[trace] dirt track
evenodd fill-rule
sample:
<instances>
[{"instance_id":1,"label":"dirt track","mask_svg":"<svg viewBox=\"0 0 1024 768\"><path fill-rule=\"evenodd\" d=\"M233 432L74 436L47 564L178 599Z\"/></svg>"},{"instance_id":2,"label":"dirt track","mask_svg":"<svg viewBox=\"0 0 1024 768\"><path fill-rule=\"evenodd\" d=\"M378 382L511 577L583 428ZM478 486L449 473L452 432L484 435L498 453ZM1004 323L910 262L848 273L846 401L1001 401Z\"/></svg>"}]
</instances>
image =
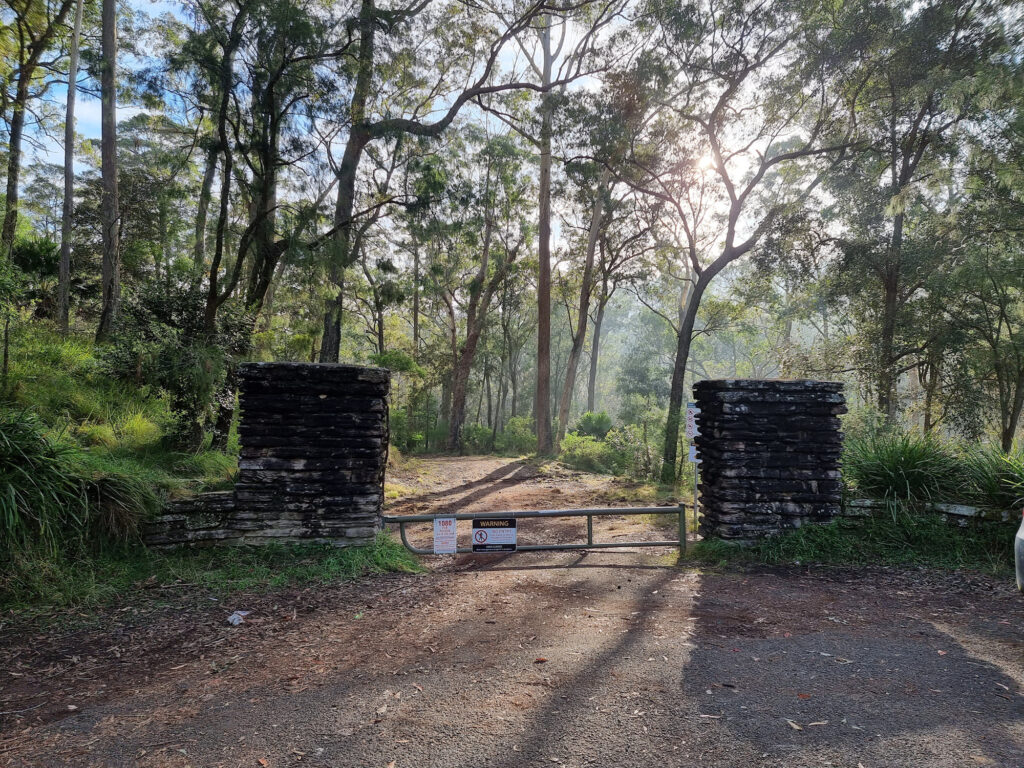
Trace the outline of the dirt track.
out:
<instances>
[{"instance_id":1,"label":"dirt track","mask_svg":"<svg viewBox=\"0 0 1024 768\"><path fill-rule=\"evenodd\" d=\"M169 632L159 614L109 610L102 629L36 637L8 628L0 639L0 711L28 710L0 717L0 764L100 766L355 766L409 768L500 766L913 766L1024 766L1024 601L1008 586L980 578L923 571L806 569L719 572L671 567L669 551L624 551L426 559L433 572L234 601L255 613L237 629L225 624L226 606L183 603ZM583 506L624 500L622 489L607 479L573 473L539 474L530 466L491 459L440 459L397 475L397 483L418 488L418 496L392 505L395 512ZM598 536L643 535L642 524L621 521L598 528ZM569 536L574 522L524 528L522 536Z\"/></svg>"}]
</instances>

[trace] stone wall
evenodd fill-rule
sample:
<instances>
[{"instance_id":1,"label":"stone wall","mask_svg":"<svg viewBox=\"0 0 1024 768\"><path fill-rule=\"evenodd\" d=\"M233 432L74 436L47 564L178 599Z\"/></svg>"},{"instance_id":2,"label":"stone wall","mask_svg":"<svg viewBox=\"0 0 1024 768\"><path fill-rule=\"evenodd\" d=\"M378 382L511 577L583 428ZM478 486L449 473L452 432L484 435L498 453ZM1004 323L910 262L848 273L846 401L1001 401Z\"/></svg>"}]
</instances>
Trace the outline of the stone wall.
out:
<instances>
[{"instance_id":1,"label":"stone wall","mask_svg":"<svg viewBox=\"0 0 1024 768\"><path fill-rule=\"evenodd\" d=\"M240 366L239 470L233 491L204 494L167 505L164 514L144 527L143 540L152 547L185 544L257 544L272 541L328 541L341 545L369 543L379 529L388 441L388 408L389 374L387 370L335 364L251 363Z\"/></svg>"},{"instance_id":2,"label":"stone wall","mask_svg":"<svg viewBox=\"0 0 1024 768\"><path fill-rule=\"evenodd\" d=\"M698 382L693 389L699 410L699 435L694 439L700 458L700 529L703 536L744 541L767 536L808 523L826 522L841 513L841 487L840 459L842 444L839 415L846 412L841 383L800 380L710 380Z\"/></svg>"}]
</instances>

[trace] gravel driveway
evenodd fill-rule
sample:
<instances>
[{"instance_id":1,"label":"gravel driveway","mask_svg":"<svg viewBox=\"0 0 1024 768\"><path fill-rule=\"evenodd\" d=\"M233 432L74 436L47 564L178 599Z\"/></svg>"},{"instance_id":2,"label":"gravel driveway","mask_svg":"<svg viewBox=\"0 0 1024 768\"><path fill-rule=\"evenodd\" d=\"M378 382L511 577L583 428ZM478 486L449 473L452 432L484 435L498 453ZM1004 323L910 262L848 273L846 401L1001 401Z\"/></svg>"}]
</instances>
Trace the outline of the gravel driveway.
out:
<instances>
[{"instance_id":1,"label":"gravel driveway","mask_svg":"<svg viewBox=\"0 0 1024 768\"><path fill-rule=\"evenodd\" d=\"M704 570L671 566L671 552L629 550L426 559L431 572L238 599L232 606L254 611L241 627L227 626L224 606L194 600L171 611L108 610L93 629L40 634L10 626L0 634L0 766L361 766L385 768L460 768L540 766L677 766L1024 767L1024 598L984 577L900 569L816 569ZM416 476L402 479L422 489L417 498L395 503L395 511L574 506L621 498L613 481L575 473L547 475L505 461L444 459L421 464ZM623 518L601 535L646 535ZM523 535L569 535L557 525Z\"/></svg>"}]
</instances>

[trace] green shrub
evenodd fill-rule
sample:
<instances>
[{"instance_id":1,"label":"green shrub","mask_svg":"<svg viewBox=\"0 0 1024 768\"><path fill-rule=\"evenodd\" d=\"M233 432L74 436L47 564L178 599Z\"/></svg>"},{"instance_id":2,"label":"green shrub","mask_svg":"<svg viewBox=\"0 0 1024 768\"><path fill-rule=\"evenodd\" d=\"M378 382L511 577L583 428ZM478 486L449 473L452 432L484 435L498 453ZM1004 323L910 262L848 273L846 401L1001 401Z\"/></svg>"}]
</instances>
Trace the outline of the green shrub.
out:
<instances>
[{"instance_id":1,"label":"green shrub","mask_svg":"<svg viewBox=\"0 0 1024 768\"><path fill-rule=\"evenodd\" d=\"M158 425L141 413L135 413L126 419L120 426L120 442L130 448L141 448L155 444L161 439L162 431Z\"/></svg>"},{"instance_id":2,"label":"green shrub","mask_svg":"<svg viewBox=\"0 0 1024 768\"><path fill-rule=\"evenodd\" d=\"M535 452L537 443L529 417L518 416L509 419L504 428L495 441L495 450L501 454L518 456Z\"/></svg>"},{"instance_id":3,"label":"green shrub","mask_svg":"<svg viewBox=\"0 0 1024 768\"><path fill-rule=\"evenodd\" d=\"M136 465L122 466L105 450L87 451L68 441L51 435L37 417L27 412L0 409L0 551L28 550L39 546L52 553L62 547L127 540L133 537L141 520L159 507L158 483L153 474Z\"/></svg>"},{"instance_id":4,"label":"green shrub","mask_svg":"<svg viewBox=\"0 0 1024 768\"><path fill-rule=\"evenodd\" d=\"M952 445L932 436L921 436L898 431L870 433L866 436L847 439L842 461L845 479L853 490L868 497L885 500L891 503L924 503L944 501L962 501L971 491L971 482L962 456Z\"/></svg>"},{"instance_id":5,"label":"green shrub","mask_svg":"<svg viewBox=\"0 0 1024 768\"><path fill-rule=\"evenodd\" d=\"M231 356L248 351L247 335L252 323L238 307L225 306L219 313L216 333L210 335L203 326L204 295L197 288L180 288L169 292L162 286L147 286L135 293L125 305L118 331L102 353L102 369L113 378L140 387L144 385L166 392L173 415L169 436L176 447L196 451L202 444L205 431L214 419L217 394L224 385Z\"/></svg>"},{"instance_id":6,"label":"green shrub","mask_svg":"<svg viewBox=\"0 0 1024 768\"><path fill-rule=\"evenodd\" d=\"M610 444L587 435L579 435L570 433L561 441L559 460L570 466L581 470L605 474L621 474L628 467L629 461L627 456L617 450Z\"/></svg>"},{"instance_id":7,"label":"green shrub","mask_svg":"<svg viewBox=\"0 0 1024 768\"><path fill-rule=\"evenodd\" d=\"M108 424L101 424L85 423L78 426L75 430L76 435L85 445L96 446L114 447L118 441L113 429Z\"/></svg>"},{"instance_id":8,"label":"green shrub","mask_svg":"<svg viewBox=\"0 0 1024 768\"><path fill-rule=\"evenodd\" d=\"M73 446L53 439L34 415L24 411L0 410L0 553L38 546L54 551L67 531L78 532L83 528L88 510L79 475L72 463Z\"/></svg>"},{"instance_id":9,"label":"green shrub","mask_svg":"<svg viewBox=\"0 0 1024 768\"><path fill-rule=\"evenodd\" d=\"M160 474L145 470L133 462L119 462L112 454L90 451L77 451L68 455L69 466L79 478L87 511L84 528L81 532L84 542L90 546L111 542L123 542L135 539L141 522L159 511L161 501L158 491L162 484Z\"/></svg>"},{"instance_id":10,"label":"green shrub","mask_svg":"<svg viewBox=\"0 0 1024 768\"><path fill-rule=\"evenodd\" d=\"M968 451L964 456L965 468L972 482L971 495L966 500L998 510L1009 510L1018 509L1024 501L1024 452L1018 449L1005 454L998 445L991 444Z\"/></svg>"},{"instance_id":11,"label":"green shrub","mask_svg":"<svg viewBox=\"0 0 1024 768\"><path fill-rule=\"evenodd\" d=\"M645 431L640 425L628 424L608 431L605 441L621 459L622 473L636 479L655 478L659 476L662 458L659 446L652 444L649 439L645 439Z\"/></svg>"},{"instance_id":12,"label":"green shrub","mask_svg":"<svg viewBox=\"0 0 1024 768\"><path fill-rule=\"evenodd\" d=\"M463 426L462 431L462 444L465 450L471 453L478 454L483 454L488 453L493 449L492 430L484 425L478 424L468 424Z\"/></svg>"},{"instance_id":13,"label":"green shrub","mask_svg":"<svg viewBox=\"0 0 1024 768\"><path fill-rule=\"evenodd\" d=\"M603 440L612 428L612 421L610 416L605 412L592 412L588 411L581 415L572 430L576 434L588 436Z\"/></svg>"}]
</instances>

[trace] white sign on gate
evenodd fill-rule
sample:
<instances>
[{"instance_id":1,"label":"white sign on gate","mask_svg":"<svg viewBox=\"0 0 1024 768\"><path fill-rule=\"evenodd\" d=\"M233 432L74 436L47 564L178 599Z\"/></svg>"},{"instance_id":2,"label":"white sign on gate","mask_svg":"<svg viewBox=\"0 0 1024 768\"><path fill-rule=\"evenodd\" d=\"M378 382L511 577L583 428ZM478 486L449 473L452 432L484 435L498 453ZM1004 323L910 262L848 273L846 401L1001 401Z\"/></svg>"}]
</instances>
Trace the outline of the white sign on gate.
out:
<instances>
[{"instance_id":1,"label":"white sign on gate","mask_svg":"<svg viewBox=\"0 0 1024 768\"><path fill-rule=\"evenodd\" d=\"M433 543L433 550L434 554L455 554L457 550L456 531L456 522L455 518L434 518Z\"/></svg>"}]
</instances>

